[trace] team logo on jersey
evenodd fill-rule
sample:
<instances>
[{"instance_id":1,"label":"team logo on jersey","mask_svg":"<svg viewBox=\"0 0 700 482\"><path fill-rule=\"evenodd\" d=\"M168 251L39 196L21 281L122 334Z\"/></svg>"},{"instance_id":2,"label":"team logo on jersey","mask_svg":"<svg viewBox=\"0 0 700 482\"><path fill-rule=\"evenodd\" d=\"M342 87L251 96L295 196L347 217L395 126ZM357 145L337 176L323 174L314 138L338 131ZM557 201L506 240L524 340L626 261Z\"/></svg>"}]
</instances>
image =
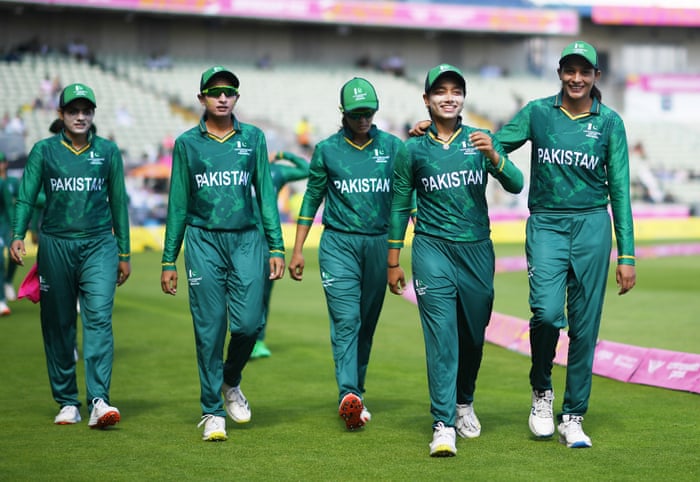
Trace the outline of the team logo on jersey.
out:
<instances>
[{"instance_id":1,"label":"team logo on jersey","mask_svg":"<svg viewBox=\"0 0 700 482\"><path fill-rule=\"evenodd\" d=\"M414 282L414 286L415 292L417 296L421 296L425 294L428 288L422 280L418 279L417 278Z\"/></svg>"},{"instance_id":2,"label":"team logo on jersey","mask_svg":"<svg viewBox=\"0 0 700 482\"><path fill-rule=\"evenodd\" d=\"M190 269L188 271L188 282L190 286L197 286L201 284L202 277L196 270Z\"/></svg>"},{"instance_id":3,"label":"team logo on jersey","mask_svg":"<svg viewBox=\"0 0 700 482\"><path fill-rule=\"evenodd\" d=\"M100 154L94 150L89 153L88 160L89 158L89 164L94 165L101 165L104 163L105 159L104 157L100 156Z\"/></svg>"},{"instance_id":4,"label":"team logo on jersey","mask_svg":"<svg viewBox=\"0 0 700 482\"><path fill-rule=\"evenodd\" d=\"M235 142L235 148L234 148L238 155L244 156L248 156L252 153L252 148L249 147L245 141L239 140Z\"/></svg>"},{"instance_id":5,"label":"team logo on jersey","mask_svg":"<svg viewBox=\"0 0 700 482\"><path fill-rule=\"evenodd\" d=\"M598 131L597 127L592 124L593 123L588 123L586 129L584 130L586 137L587 137L595 139L599 139L601 135L600 131Z\"/></svg>"},{"instance_id":6,"label":"team logo on jersey","mask_svg":"<svg viewBox=\"0 0 700 482\"><path fill-rule=\"evenodd\" d=\"M322 271L321 274L322 281L322 285L324 288L328 288L332 286L335 279L331 274L325 271Z\"/></svg>"},{"instance_id":7,"label":"team logo on jersey","mask_svg":"<svg viewBox=\"0 0 700 482\"><path fill-rule=\"evenodd\" d=\"M377 163L387 163L390 158L390 156L386 155L383 149L376 148L373 151L372 159Z\"/></svg>"},{"instance_id":8,"label":"team logo on jersey","mask_svg":"<svg viewBox=\"0 0 700 482\"><path fill-rule=\"evenodd\" d=\"M46 279L41 275L39 275L39 288L41 292L48 292L50 288L50 286Z\"/></svg>"},{"instance_id":9,"label":"team logo on jersey","mask_svg":"<svg viewBox=\"0 0 700 482\"><path fill-rule=\"evenodd\" d=\"M460 145L460 149L465 156L470 155L474 155L478 154L479 151L472 144L472 143L466 140L463 140Z\"/></svg>"}]
</instances>

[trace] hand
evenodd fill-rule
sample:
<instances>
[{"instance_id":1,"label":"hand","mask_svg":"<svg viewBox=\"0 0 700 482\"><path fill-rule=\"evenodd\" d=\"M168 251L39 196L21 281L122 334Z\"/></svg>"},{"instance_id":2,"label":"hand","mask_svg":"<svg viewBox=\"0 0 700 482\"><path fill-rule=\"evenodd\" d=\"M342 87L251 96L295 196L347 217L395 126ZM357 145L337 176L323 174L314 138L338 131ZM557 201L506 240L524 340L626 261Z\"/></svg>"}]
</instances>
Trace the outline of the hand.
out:
<instances>
[{"instance_id":1,"label":"hand","mask_svg":"<svg viewBox=\"0 0 700 482\"><path fill-rule=\"evenodd\" d=\"M285 262L284 258L278 257L270 257L269 263L270 265L270 271L269 280L277 280L283 278L285 266Z\"/></svg>"},{"instance_id":2,"label":"hand","mask_svg":"<svg viewBox=\"0 0 700 482\"><path fill-rule=\"evenodd\" d=\"M118 271L117 286L123 285L129 277L131 270L130 261L120 261L118 265Z\"/></svg>"},{"instance_id":3,"label":"hand","mask_svg":"<svg viewBox=\"0 0 700 482\"><path fill-rule=\"evenodd\" d=\"M387 277L388 283L391 293L398 295L401 295L406 285L405 276L404 270L400 266L393 268L388 268Z\"/></svg>"},{"instance_id":4,"label":"hand","mask_svg":"<svg viewBox=\"0 0 700 482\"><path fill-rule=\"evenodd\" d=\"M409 137L417 137L425 135L432 122L429 120L423 120L418 122L408 131Z\"/></svg>"},{"instance_id":5,"label":"hand","mask_svg":"<svg viewBox=\"0 0 700 482\"><path fill-rule=\"evenodd\" d=\"M303 277L303 274L305 262L303 254L299 253L293 253L288 269L291 277L297 281L301 281Z\"/></svg>"},{"instance_id":6,"label":"hand","mask_svg":"<svg viewBox=\"0 0 700 482\"><path fill-rule=\"evenodd\" d=\"M23 240L15 240L11 243L10 252L10 256L13 262L24 267L23 256L26 256L26 251L25 246Z\"/></svg>"},{"instance_id":7,"label":"hand","mask_svg":"<svg viewBox=\"0 0 700 482\"><path fill-rule=\"evenodd\" d=\"M474 131L469 136L469 142L483 154L490 159L493 165L497 165L500 157L493 147L493 141L491 136L485 132L481 131Z\"/></svg>"},{"instance_id":8,"label":"hand","mask_svg":"<svg viewBox=\"0 0 700 482\"><path fill-rule=\"evenodd\" d=\"M631 265L617 265L616 274L616 279L619 290L618 294L623 295L629 291L635 286L636 282L636 271L635 266Z\"/></svg>"},{"instance_id":9,"label":"hand","mask_svg":"<svg viewBox=\"0 0 700 482\"><path fill-rule=\"evenodd\" d=\"M166 294L175 295L177 291L177 282L178 278L177 271L173 270L163 270L161 276L161 285L162 291Z\"/></svg>"}]
</instances>

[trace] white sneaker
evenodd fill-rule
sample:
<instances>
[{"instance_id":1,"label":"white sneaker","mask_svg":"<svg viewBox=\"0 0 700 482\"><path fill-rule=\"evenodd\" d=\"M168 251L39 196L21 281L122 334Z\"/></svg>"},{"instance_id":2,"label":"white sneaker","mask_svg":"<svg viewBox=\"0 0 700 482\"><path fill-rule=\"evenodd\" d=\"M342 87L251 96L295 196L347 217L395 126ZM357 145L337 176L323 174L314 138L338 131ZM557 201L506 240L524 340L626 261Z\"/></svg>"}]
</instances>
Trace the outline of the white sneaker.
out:
<instances>
[{"instance_id":1,"label":"white sneaker","mask_svg":"<svg viewBox=\"0 0 700 482\"><path fill-rule=\"evenodd\" d=\"M371 422L371 414L364 404L363 403L363 408L360 415L360 420L365 424L367 424L370 420Z\"/></svg>"},{"instance_id":2,"label":"white sneaker","mask_svg":"<svg viewBox=\"0 0 700 482\"><path fill-rule=\"evenodd\" d=\"M547 390L541 391L533 390L532 395L532 405L529 417L529 427L532 433L537 437L542 438L551 437L555 432L553 412L552 405L553 407L554 394L552 390Z\"/></svg>"},{"instance_id":3,"label":"white sneaker","mask_svg":"<svg viewBox=\"0 0 700 482\"><path fill-rule=\"evenodd\" d=\"M227 436L225 426L225 417L216 416L211 414L205 414L197 426L200 427L204 424L204 428L202 438L205 441L223 441L227 440Z\"/></svg>"},{"instance_id":4,"label":"white sneaker","mask_svg":"<svg viewBox=\"0 0 700 482\"><path fill-rule=\"evenodd\" d=\"M0 316L7 316L11 314L11 311L5 301L0 301Z\"/></svg>"},{"instance_id":5,"label":"white sneaker","mask_svg":"<svg viewBox=\"0 0 700 482\"><path fill-rule=\"evenodd\" d=\"M248 423L251 419L251 412L246 398L242 392L239 386L231 387L224 383L222 389L224 396L224 402L225 410L235 423Z\"/></svg>"},{"instance_id":6,"label":"white sneaker","mask_svg":"<svg viewBox=\"0 0 700 482\"><path fill-rule=\"evenodd\" d=\"M457 404L457 409L456 430L458 435L463 438L476 438L480 436L481 426L473 408L473 404Z\"/></svg>"},{"instance_id":7,"label":"white sneaker","mask_svg":"<svg viewBox=\"0 0 700 482\"><path fill-rule=\"evenodd\" d=\"M584 432L582 428L583 416L563 414L562 417L562 421L558 426L558 430L560 434L560 442L565 444L570 448L588 448L592 446L591 440Z\"/></svg>"},{"instance_id":8,"label":"white sneaker","mask_svg":"<svg viewBox=\"0 0 700 482\"><path fill-rule=\"evenodd\" d=\"M89 428L98 428L102 429L114 425L120 421L120 413L117 408L109 405L101 398L97 398L93 399L93 406L88 424Z\"/></svg>"},{"instance_id":9,"label":"white sneaker","mask_svg":"<svg viewBox=\"0 0 700 482\"><path fill-rule=\"evenodd\" d=\"M16 301L17 297L16 292L12 284L10 283L5 283L4 286L5 297L7 301Z\"/></svg>"},{"instance_id":10,"label":"white sneaker","mask_svg":"<svg viewBox=\"0 0 700 482\"><path fill-rule=\"evenodd\" d=\"M60 425L64 425L73 424L77 423L81 421L81 417L77 406L67 405L63 406L55 418L54 423Z\"/></svg>"},{"instance_id":11,"label":"white sneaker","mask_svg":"<svg viewBox=\"0 0 700 482\"><path fill-rule=\"evenodd\" d=\"M456 438L455 429L452 427L446 427L443 422L438 422L434 429L432 442L429 444L431 457L448 457L455 456L457 451L456 446Z\"/></svg>"}]
</instances>

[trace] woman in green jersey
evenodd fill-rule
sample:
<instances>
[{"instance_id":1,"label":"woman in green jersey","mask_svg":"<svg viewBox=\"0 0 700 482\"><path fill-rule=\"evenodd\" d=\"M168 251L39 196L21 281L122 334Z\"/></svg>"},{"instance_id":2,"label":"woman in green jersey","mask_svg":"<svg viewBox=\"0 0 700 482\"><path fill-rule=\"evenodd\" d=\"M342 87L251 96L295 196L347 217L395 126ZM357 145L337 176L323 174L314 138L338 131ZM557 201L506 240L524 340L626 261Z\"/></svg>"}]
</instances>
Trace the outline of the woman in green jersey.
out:
<instances>
[{"instance_id":1,"label":"woman in green jersey","mask_svg":"<svg viewBox=\"0 0 700 482\"><path fill-rule=\"evenodd\" d=\"M294 249L289 268L292 278L301 282L305 265L303 247L319 207L325 201L323 216L324 230L319 247L319 263L330 319L330 332L339 396L338 412L349 430L363 427L370 419L370 414L364 405L365 380L374 334L386 292L386 271L387 233L391 201L391 186L394 162L406 156L402 140L377 128L372 122L379 105L375 90L367 80L355 77L343 85L340 92L340 104L342 115L342 129L316 145L311 162L309 179L298 218Z\"/></svg>"},{"instance_id":2,"label":"woman in green jersey","mask_svg":"<svg viewBox=\"0 0 700 482\"><path fill-rule=\"evenodd\" d=\"M17 264L23 264L22 258L26 253L23 239L42 188L46 195L43 219L39 236L38 267L41 283L40 316L50 382L54 399L62 407L55 419L55 424L73 424L80 421L74 350L76 343L76 298L80 301L83 332L83 350L90 428L104 428L120 421L120 410L110 405L109 396L113 356L112 312L116 286L123 284L131 273L128 212L122 158L118 147L112 142L96 135L93 123L96 104L94 91L84 84L71 84L61 92L58 113L64 127L58 134L38 142L30 152L19 189L13 226L11 257Z\"/></svg>"},{"instance_id":3,"label":"woman in green jersey","mask_svg":"<svg viewBox=\"0 0 700 482\"><path fill-rule=\"evenodd\" d=\"M530 185L528 202L530 213L526 229L526 250L530 291L529 300L532 315L530 323L532 406L528 425L535 437L551 437L554 433L552 367L560 331L568 326L569 343L566 382L562 411L558 416L560 441L573 448L591 446L591 441L582 428L583 415L587 412L592 380L592 369L607 281L612 237L608 203L611 208L617 245L616 279L622 295L634 287L636 281L632 214L630 203L628 148L625 128L619 115L601 103L601 93L595 84L601 77L596 50L586 42L576 41L564 48L559 63L560 92L554 96L531 101L495 135L509 153L530 140L532 144Z\"/></svg>"},{"instance_id":4,"label":"woman in green jersey","mask_svg":"<svg viewBox=\"0 0 700 482\"><path fill-rule=\"evenodd\" d=\"M481 427L473 407L475 385L482 358L485 330L491 316L494 294L493 284L495 263L485 191L489 173L510 193L519 193L523 186L523 176L489 132L462 124L461 114L465 100L465 80L460 70L448 64L442 64L430 70L426 76L424 101L433 123L426 135L407 140L408 158L397 161L389 236L388 281L391 292L399 295L405 286L405 273L398 263L414 195L416 199L417 214L412 249L413 282L424 334L433 429L430 455L439 457L456 455L456 434L471 439L480 435Z\"/></svg>"},{"instance_id":5,"label":"woman in green jersey","mask_svg":"<svg viewBox=\"0 0 700 482\"><path fill-rule=\"evenodd\" d=\"M261 316L265 278L280 279L284 272L284 249L274 187L271 180L265 136L259 128L239 121L233 114L239 95L239 78L223 66L215 66L202 73L198 98L205 111L198 125L180 135L175 142L162 265L161 288L165 294L176 295L178 279L176 262L183 240L185 244L185 258L190 308L194 326L200 383L200 400L204 441L221 441L227 439L225 419L226 412L236 423L247 423L252 416L247 401L240 388L243 370L250 356L262 324ZM231 333L226 358L222 360L227 331Z\"/></svg>"}]
</instances>

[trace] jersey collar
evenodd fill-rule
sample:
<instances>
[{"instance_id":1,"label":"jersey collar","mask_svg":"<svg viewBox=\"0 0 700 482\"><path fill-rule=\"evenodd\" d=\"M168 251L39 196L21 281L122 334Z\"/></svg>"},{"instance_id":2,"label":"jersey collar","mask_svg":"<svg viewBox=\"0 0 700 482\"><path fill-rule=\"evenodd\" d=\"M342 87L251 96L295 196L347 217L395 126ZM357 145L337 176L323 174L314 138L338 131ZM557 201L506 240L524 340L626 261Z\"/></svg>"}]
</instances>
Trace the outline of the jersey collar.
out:
<instances>
[{"instance_id":1,"label":"jersey collar","mask_svg":"<svg viewBox=\"0 0 700 482\"><path fill-rule=\"evenodd\" d=\"M61 143L71 151L75 154L81 154L86 151L90 148L95 135L95 128L93 124L89 130L87 134L87 141L85 145L79 150L74 148L73 145L72 140L66 135L65 128L60 132L61 139Z\"/></svg>"},{"instance_id":2,"label":"jersey collar","mask_svg":"<svg viewBox=\"0 0 700 482\"><path fill-rule=\"evenodd\" d=\"M347 143L360 150L362 150L366 147L373 142L374 137L376 137L378 131L377 126L373 124L370 129L368 133L369 140L363 145L358 145L352 141L353 133L349 128L345 127L342 128L344 137Z\"/></svg>"},{"instance_id":3,"label":"jersey collar","mask_svg":"<svg viewBox=\"0 0 700 482\"><path fill-rule=\"evenodd\" d=\"M203 136L208 134L206 124L207 116L205 112L200 119L199 124L199 128L200 132ZM233 113L231 116L233 128L232 133L240 132L240 123Z\"/></svg>"},{"instance_id":4,"label":"jersey collar","mask_svg":"<svg viewBox=\"0 0 700 482\"><path fill-rule=\"evenodd\" d=\"M553 107L557 108L561 110L569 117L573 119L584 117L590 115L599 115L601 108L601 102L597 98L593 97L593 101L590 108L589 112L576 116L572 116L563 106L563 90L561 90L555 97L554 103Z\"/></svg>"},{"instance_id":5,"label":"jersey collar","mask_svg":"<svg viewBox=\"0 0 700 482\"><path fill-rule=\"evenodd\" d=\"M427 134L432 140L436 142L445 146L449 146L454 140L462 131L462 117L460 116L457 123L457 127L448 140L444 141L438 138L438 133L434 123L429 126ZM445 147L446 149L449 147Z\"/></svg>"}]
</instances>

